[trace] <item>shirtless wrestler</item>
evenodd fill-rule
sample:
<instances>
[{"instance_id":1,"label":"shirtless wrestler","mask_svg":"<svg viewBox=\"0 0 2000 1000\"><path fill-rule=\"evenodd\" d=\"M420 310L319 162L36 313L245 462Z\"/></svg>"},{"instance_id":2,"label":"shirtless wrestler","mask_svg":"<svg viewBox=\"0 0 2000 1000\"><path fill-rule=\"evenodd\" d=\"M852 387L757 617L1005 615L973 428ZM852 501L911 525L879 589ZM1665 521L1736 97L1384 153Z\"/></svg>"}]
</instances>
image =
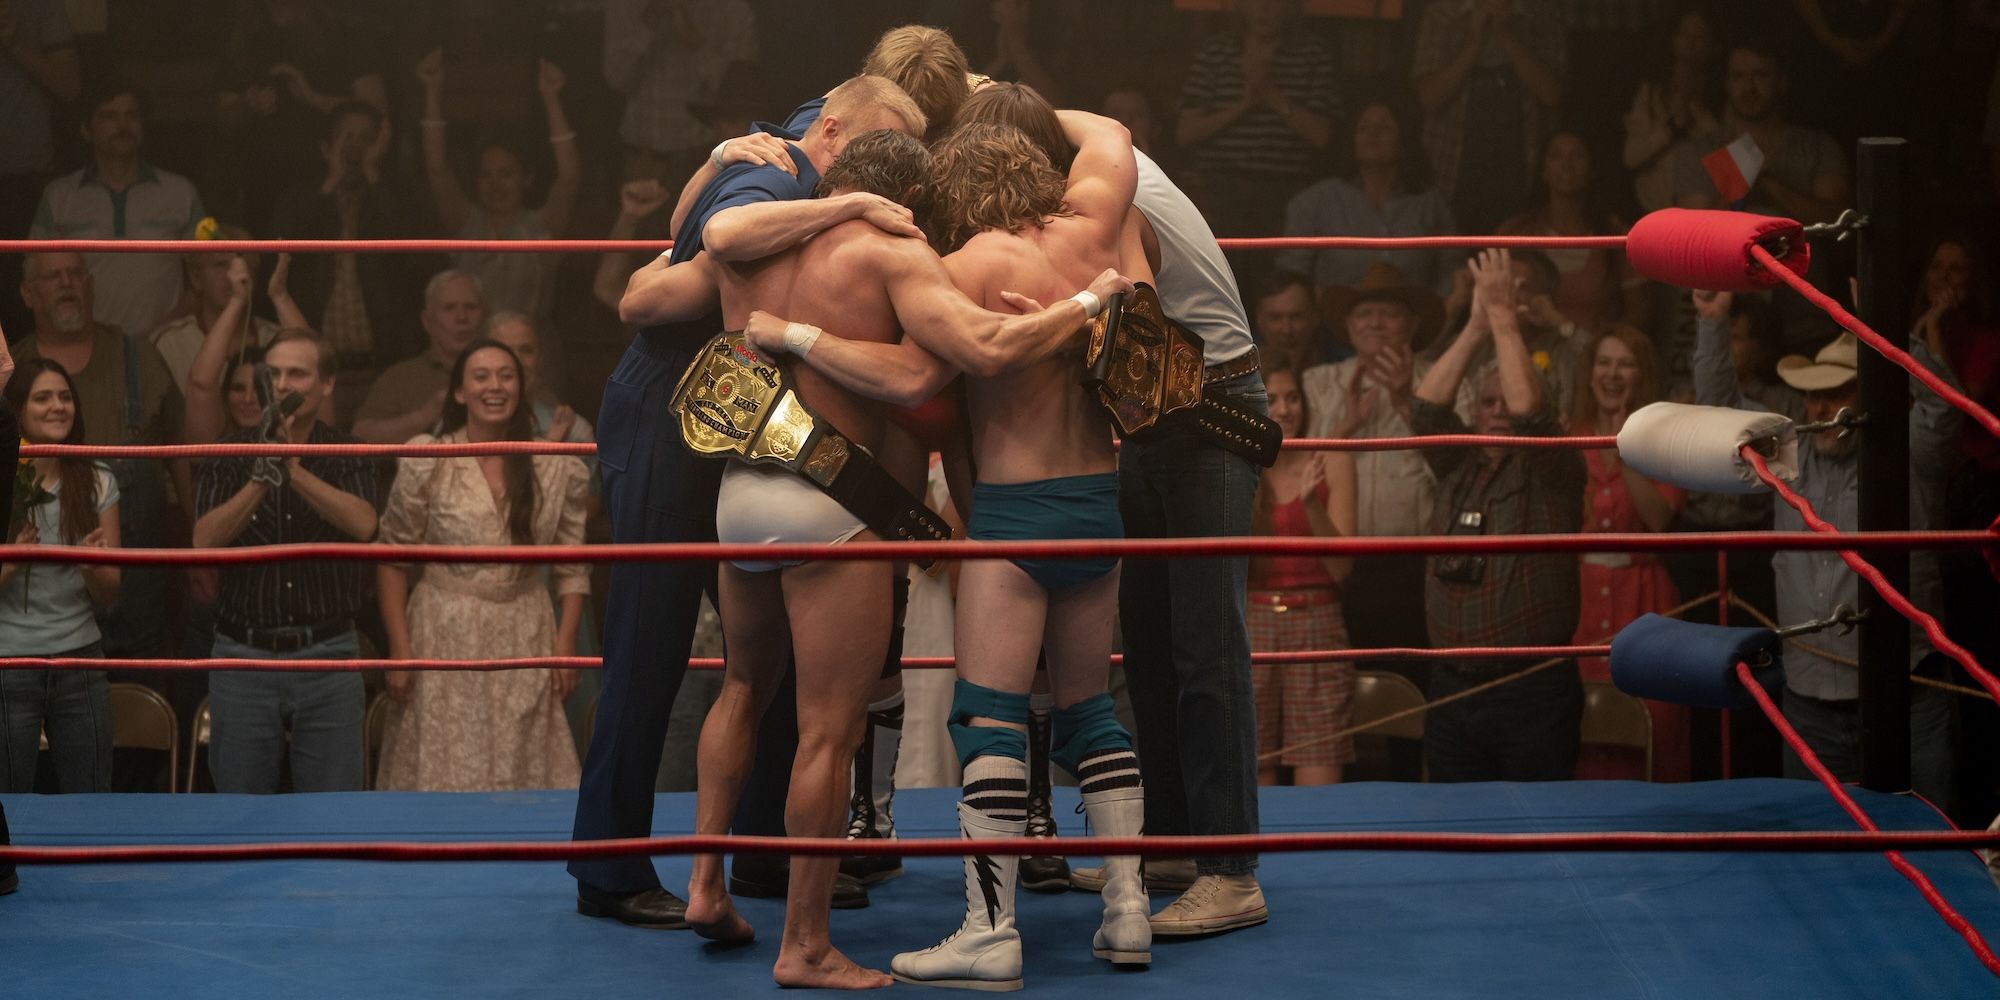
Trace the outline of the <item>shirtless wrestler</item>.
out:
<instances>
[{"instance_id":1,"label":"shirtless wrestler","mask_svg":"<svg viewBox=\"0 0 2000 1000\"><path fill-rule=\"evenodd\" d=\"M1078 778L1091 824L1103 836L1139 835L1144 796L1130 736L1115 718L1106 686L1118 581L1116 559L969 561L962 566L955 636L959 675L950 724L965 776L959 819L967 838L1018 837L1024 833L1028 784L1025 729L1038 653L1046 650L1055 697L1054 759ZM1036 356L998 365L960 330L907 325L903 344L863 335L801 332L796 321L756 314L746 331L761 352L811 343L804 365L859 393L907 406L964 372L977 472L967 532L974 539L1120 538L1116 460L1108 423L1079 387L1074 338ZM1121 230L1135 190L1136 166L1127 132L1114 121L1090 117L1068 183L1033 142L1015 128L988 124L960 126L935 149L939 171L934 224L951 252L944 263L959 287L990 309L1056 298L1120 259ZM991 990L1020 987L1022 954L1013 910L1019 858L974 856L965 859L966 914L960 930L931 949L897 955L891 968L904 981ZM1096 956L1124 965L1150 962L1149 914L1136 858L1110 859L1104 920L1092 943Z\"/></svg>"},{"instance_id":2,"label":"shirtless wrestler","mask_svg":"<svg viewBox=\"0 0 2000 1000\"><path fill-rule=\"evenodd\" d=\"M877 562L822 562L794 564L735 564L722 568L720 600L729 657L724 687L702 730L696 832L724 833L749 770L757 725L783 674L788 655L796 657L799 742L786 809L788 835L806 837L838 836L845 816L851 756L860 738L868 689L879 671L889 637L889 565ZM668 270L655 287L655 306L668 318L706 310L707 287L720 287L725 326L740 326L755 309L775 310L848 331L857 338L888 344L903 330L960 331L997 367L1022 354L1046 354L1086 323L1085 301L1131 287L1112 270L1094 273L1090 292L1027 316L986 312L958 290L936 254L921 240L891 236L864 220L840 224L787 252L739 265L702 257ZM838 542L875 537L848 510L793 473L732 462L724 474L717 511L718 537L725 542ZM827 905L837 859L794 857L776 979L782 984L860 987L887 985L888 978L853 965L827 939ZM860 191L919 202L931 176L929 155L920 143L898 132L880 131L855 138L824 175L822 191L833 198ZM842 389L802 365L794 365L797 392L808 406L864 448L875 448L884 432L886 407ZM721 941L749 941L754 932L730 904L718 855L697 856L688 894L687 921L701 934ZM802 326L794 329L793 353L809 353ZM780 206L745 206L752 213Z\"/></svg>"}]
</instances>

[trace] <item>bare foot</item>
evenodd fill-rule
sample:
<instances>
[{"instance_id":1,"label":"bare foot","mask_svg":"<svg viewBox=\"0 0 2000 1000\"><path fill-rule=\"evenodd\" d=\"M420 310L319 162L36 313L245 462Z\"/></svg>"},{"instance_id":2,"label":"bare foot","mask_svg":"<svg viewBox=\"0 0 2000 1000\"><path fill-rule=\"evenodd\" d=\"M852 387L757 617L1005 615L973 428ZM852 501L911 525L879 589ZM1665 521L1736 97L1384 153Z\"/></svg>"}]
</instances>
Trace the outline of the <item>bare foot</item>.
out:
<instances>
[{"instance_id":1,"label":"bare foot","mask_svg":"<svg viewBox=\"0 0 2000 1000\"><path fill-rule=\"evenodd\" d=\"M736 911L728 894L719 887L711 890L700 890L691 885L686 913L687 923L700 937L729 944L747 944L755 940L755 929Z\"/></svg>"},{"instance_id":2,"label":"bare foot","mask_svg":"<svg viewBox=\"0 0 2000 1000\"><path fill-rule=\"evenodd\" d=\"M892 984L892 978L878 970L861 968L836 949L829 947L817 958L806 956L795 949L782 952L774 968L774 979L780 986L858 990L884 988Z\"/></svg>"}]
</instances>

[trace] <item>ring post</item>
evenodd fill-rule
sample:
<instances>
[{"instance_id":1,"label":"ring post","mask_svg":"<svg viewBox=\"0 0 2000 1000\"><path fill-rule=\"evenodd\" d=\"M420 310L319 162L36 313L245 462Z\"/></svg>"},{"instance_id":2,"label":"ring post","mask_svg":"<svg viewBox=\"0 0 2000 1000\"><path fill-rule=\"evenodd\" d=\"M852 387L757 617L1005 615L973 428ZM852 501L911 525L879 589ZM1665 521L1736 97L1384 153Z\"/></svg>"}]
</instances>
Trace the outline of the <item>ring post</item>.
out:
<instances>
[{"instance_id":1,"label":"ring post","mask_svg":"<svg viewBox=\"0 0 2000 1000\"><path fill-rule=\"evenodd\" d=\"M1900 793L1911 789L1909 713L1910 624L1868 586L1859 586L1859 608L1866 613L1859 633L1861 784L1872 791ZM1862 138L1858 145L1857 175L1858 207L1868 222L1859 232L1857 252L1858 308L1860 319L1891 337L1908 328L1909 306L1906 213L1907 143L1901 138ZM1863 532L1903 529L1910 524L1908 445L1909 375L1878 352L1866 349L1859 351L1857 408L1867 417L1859 432L1858 529ZM1884 551L1870 557L1892 586L1905 594L1910 590L1910 554Z\"/></svg>"}]
</instances>

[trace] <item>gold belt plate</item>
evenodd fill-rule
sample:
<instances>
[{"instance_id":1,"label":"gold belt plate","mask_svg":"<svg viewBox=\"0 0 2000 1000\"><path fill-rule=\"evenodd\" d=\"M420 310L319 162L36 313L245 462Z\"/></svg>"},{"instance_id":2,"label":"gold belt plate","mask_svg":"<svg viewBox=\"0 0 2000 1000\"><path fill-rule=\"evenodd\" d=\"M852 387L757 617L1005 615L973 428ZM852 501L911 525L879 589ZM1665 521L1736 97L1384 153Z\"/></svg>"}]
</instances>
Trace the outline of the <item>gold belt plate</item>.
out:
<instances>
[{"instance_id":1,"label":"gold belt plate","mask_svg":"<svg viewBox=\"0 0 2000 1000\"><path fill-rule=\"evenodd\" d=\"M698 454L735 455L749 461L775 462L790 465L797 461L817 426L812 414L800 403L788 385L783 369L756 356L740 332L720 334L706 345L683 375L672 402L684 443Z\"/></svg>"}]
</instances>

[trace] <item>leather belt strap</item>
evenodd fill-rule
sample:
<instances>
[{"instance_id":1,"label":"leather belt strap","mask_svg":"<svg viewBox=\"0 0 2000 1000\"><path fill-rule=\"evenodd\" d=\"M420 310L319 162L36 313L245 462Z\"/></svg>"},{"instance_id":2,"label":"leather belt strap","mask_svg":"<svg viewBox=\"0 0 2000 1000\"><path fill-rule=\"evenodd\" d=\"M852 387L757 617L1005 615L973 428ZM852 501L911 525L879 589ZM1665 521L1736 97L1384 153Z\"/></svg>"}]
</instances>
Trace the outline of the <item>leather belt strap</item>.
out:
<instances>
[{"instance_id":1,"label":"leather belt strap","mask_svg":"<svg viewBox=\"0 0 2000 1000\"><path fill-rule=\"evenodd\" d=\"M213 626L216 634L235 642L267 652L281 654L292 653L352 632L355 627L352 619L344 619L305 626L290 626L274 628L253 628L218 619Z\"/></svg>"},{"instance_id":2,"label":"leather belt strap","mask_svg":"<svg viewBox=\"0 0 2000 1000\"><path fill-rule=\"evenodd\" d=\"M1238 378L1260 370L1260 351L1254 344L1250 350L1234 359L1207 366L1203 373L1203 382L1205 386Z\"/></svg>"},{"instance_id":3,"label":"leather belt strap","mask_svg":"<svg viewBox=\"0 0 2000 1000\"><path fill-rule=\"evenodd\" d=\"M684 445L697 454L732 457L745 463L777 465L812 482L885 540L949 540L950 527L884 470L871 454L810 409L789 383L785 369L754 354L741 332L727 332L712 339L696 356L677 386L672 401Z\"/></svg>"}]
</instances>

